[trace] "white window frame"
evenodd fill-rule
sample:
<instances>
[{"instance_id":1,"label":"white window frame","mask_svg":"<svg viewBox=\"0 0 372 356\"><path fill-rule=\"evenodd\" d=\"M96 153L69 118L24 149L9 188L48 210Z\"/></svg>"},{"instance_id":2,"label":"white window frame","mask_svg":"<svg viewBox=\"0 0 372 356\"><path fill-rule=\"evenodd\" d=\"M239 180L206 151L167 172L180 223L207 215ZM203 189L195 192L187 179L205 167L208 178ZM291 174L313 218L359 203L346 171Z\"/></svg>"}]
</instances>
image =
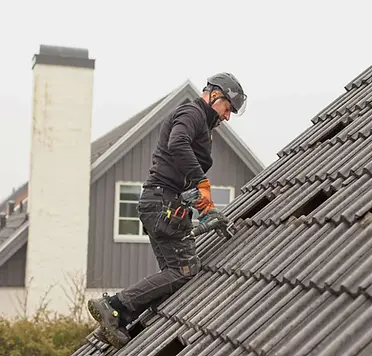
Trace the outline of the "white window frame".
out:
<instances>
[{"instance_id":1,"label":"white window frame","mask_svg":"<svg viewBox=\"0 0 372 356\"><path fill-rule=\"evenodd\" d=\"M212 201L213 199L213 189L220 189L229 190L230 192L229 197L229 201L225 206L229 204L234 200L235 196L235 187L231 186L223 186L211 185L211 189ZM218 204L216 204L217 209L218 208Z\"/></svg>"},{"instance_id":2,"label":"white window frame","mask_svg":"<svg viewBox=\"0 0 372 356\"><path fill-rule=\"evenodd\" d=\"M120 207L120 189L121 185L136 186L140 187L142 194L143 188L143 183L138 181L117 181L115 185L115 197L114 220L114 242L121 243L150 243L148 235L122 235L118 232L120 216L119 217ZM213 198L213 189L222 189L230 191L229 198L229 202L225 206L232 202L235 196L235 187L231 186L213 185L211 186L212 194L212 200ZM140 227L140 231L143 232L143 225L139 218L137 217L132 220L139 220ZM193 219L193 224L198 224L200 221ZM217 208L223 210L217 203L216 206ZM126 219L131 220L131 217Z\"/></svg>"},{"instance_id":3,"label":"white window frame","mask_svg":"<svg viewBox=\"0 0 372 356\"><path fill-rule=\"evenodd\" d=\"M135 181L117 181L115 184L115 198L114 221L114 242L123 243L150 243L148 235L143 234L143 235L137 234L139 235L128 235L124 234L124 235L119 234L119 222L120 218L119 214L120 212L120 187L123 185L140 187L141 194L143 190L143 182ZM140 231L143 232L143 225L139 218L125 218L128 220L138 220L140 225Z\"/></svg>"}]
</instances>

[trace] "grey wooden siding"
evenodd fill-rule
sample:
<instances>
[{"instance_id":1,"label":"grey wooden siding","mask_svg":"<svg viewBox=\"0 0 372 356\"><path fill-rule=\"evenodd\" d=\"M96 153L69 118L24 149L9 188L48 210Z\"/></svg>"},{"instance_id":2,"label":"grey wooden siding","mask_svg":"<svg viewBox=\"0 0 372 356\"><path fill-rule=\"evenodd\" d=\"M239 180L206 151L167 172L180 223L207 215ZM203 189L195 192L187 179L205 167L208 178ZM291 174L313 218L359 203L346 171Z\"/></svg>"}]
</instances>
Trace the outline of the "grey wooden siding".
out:
<instances>
[{"instance_id":1,"label":"grey wooden siding","mask_svg":"<svg viewBox=\"0 0 372 356\"><path fill-rule=\"evenodd\" d=\"M105 288L123 288L136 282L145 276L158 270L156 261L148 243L115 243L113 239L115 192L115 182L120 180L131 181L144 181L147 177L151 161L152 151L156 144L160 127L157 127L134 147L128 154L119 161L103 176L91 186L90 201L90 218L88 264L87 273L87 286L94 288L100 287Z\"/></svg>"},{"instance_id":2,"label":"grey wooden siding","mask_svg":"<svg viewBox=\"0 0 372 356\"><path fill-rule=\"evenodd\" d=\"M103 176L91 185L90 210L90 221L87 280L88 288L124 288L138 281L147 275L158 271L158 267L149 244L139 243L114 243L113 238L115 191L115 182L120 180L129 181L143 181L147 178L150 165L152 152L156 144L160 126L159 126L143 139L124 157ZM214 163L209 175L213 185L220 185L235 186L235 195L238 195L242 186L253 177L252 173L216 132L213 136L213 144L212 148Z\"/></svg>"},{"instance_id":3,"label":"grey wooden siding","mask_svg":"<svg viewBox=\"0 0 372 356\"><path fill-rule=\"evenodd\" d=\"M0 267L0 287L25 287L25 275L26 261L27 243L11 257L5 264Z\"/></svg>"},{"instance_id":4,"label":"grey wooden siding","mask_svg":"<svg viewBox=\"0 0 372 356\"><path fill-rule=\"evenodd\" d=\"M213 132L212 139L212 149L213 165L208 174L212 185L233 186L235 189L235 196L239 195L241 187L254 177L253 173L248 168L233 150L225 142L218 133L218 129Z\"/></svg>"}]
</instances>

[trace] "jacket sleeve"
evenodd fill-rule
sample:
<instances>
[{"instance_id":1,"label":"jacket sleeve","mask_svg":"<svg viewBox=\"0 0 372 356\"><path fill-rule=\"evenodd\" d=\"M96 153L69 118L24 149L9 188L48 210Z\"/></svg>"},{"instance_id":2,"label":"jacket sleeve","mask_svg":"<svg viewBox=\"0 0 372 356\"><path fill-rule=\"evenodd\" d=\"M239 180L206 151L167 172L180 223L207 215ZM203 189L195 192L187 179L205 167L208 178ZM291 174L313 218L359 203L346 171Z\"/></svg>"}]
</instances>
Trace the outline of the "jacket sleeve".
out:
<instances>
[{"instance_id":1,"label":"jacket sleeve","mask_svg":"<svg viewBox=\"0 0 372 356\"><path fill-rule=\"evenodd\" d=\"M186 179L197 183L202 179L206 177L191 147L191 144L197 135L200 124L197 117L191 114L182 114L173 120L173 127L170 134L168 145L168 149L173 159L174 164L184 173Z\"/></svg>"}]
</instances>

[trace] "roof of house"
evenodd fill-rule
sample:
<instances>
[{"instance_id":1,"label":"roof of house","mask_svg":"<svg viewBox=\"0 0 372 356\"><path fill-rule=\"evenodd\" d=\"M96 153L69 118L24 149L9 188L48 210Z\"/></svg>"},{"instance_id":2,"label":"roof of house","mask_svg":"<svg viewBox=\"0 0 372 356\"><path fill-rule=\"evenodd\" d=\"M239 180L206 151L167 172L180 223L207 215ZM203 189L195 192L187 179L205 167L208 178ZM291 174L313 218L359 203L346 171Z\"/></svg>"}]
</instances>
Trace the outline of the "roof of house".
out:
<instances>
[{"instance_id":1,"label":"roof of house","mask_svg":"<svg viewBox=\"0 0 372 356\"><path fill-rule=\"evenodd\" d=\"M93 142L91 148L91 163L97 160L100 156L106 152L108 148L114 144L123 136L135 125L150 112L164 100L167 96L162 97L162 98L146 108L142 111L132 117L110 131Z\"/></svg>"},{"instance_id":2,"label":"roof of house","mask_svg":"<svg viewBox=\"0 0 372 356\"><path fill-rule=\"evenodd\" d=\"M120 125L96 140L91 145L91 182L93 183L100 177L144 137L152 131L156 126L160 124L166 114L171 112L176 106L186 101L191 101L201 94L199 93L190 81L186 81L180 87L163 97ZM7 219L7 227L11 222L12 228L4 228L0 230L0 266L16 252L27 242L27 237L28 219L16 218L17 212L16 210L13 217ZM246 164L255 175L264 169L263 165L260 161L247 146L234 132L228 125L223 123L219 128L219 133L226 142ZM0 203L0 211L6 211L9 200L13 200L18 205L22 200L27 199L28 181L14 192L6 199Z\"/></svg>"},{"instance_id":3,"label":"roof of house","mask_svg":"<svg viewBox=\"0 0 372 356\"><path fill-rule=\"evenodd\" d=\"M112 347L100 344L101 352L88 342L73 355L159 356L166 355L191 356L244 356L342 356L366 356L372 353L372 111L372 66L345 87L347 91L312 119L312 125L280 151L278 160L264 170L244 186L242 192L224 210L228 217L234 221L239 231L230 239L222 238L212 231L197 238L197 251L203 262L202 272L163 303L156 314L147 313L144 323L147 327L122 349L116 352ZM164 352L169 345L183 351Z\"/></svg>"}]
</instances>

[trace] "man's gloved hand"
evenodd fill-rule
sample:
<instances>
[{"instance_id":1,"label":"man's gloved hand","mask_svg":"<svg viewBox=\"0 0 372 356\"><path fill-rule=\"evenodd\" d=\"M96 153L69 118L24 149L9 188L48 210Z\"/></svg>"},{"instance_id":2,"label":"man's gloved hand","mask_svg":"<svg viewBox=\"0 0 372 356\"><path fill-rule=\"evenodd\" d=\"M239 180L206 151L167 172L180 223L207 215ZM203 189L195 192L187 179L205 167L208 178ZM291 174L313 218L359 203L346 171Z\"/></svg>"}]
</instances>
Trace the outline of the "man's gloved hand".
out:
<instances>
[{"instance_id":1,"label":"man's gloved hand","mask_svg":"<svg viewBox=\"0 0 372 356\"><path fill-rule=\"evenodd\" d=\"M209 179L205 179L201 180L196 186L200 193L201 197L201 198L194 203L194 207L198 210L201 217L208 213L211 209L215 208L214 204L211 197L211 188Z\"/></svg>"},{"instance_id":2,"label":"man's gloved hand","mask_svg":"<svg viewBox=\"0 0 372 356\"><path fill-rule=\"evenodd\" d=\"M223 228L227 227L228 222L229 224L229 219L221 212L216 208L214 207L208 211L208 213L203 216L199 215L198 220L202 223L206 223L216 218L220 221L219 222L218 227Z\"/></svg>"}]
</instances>

